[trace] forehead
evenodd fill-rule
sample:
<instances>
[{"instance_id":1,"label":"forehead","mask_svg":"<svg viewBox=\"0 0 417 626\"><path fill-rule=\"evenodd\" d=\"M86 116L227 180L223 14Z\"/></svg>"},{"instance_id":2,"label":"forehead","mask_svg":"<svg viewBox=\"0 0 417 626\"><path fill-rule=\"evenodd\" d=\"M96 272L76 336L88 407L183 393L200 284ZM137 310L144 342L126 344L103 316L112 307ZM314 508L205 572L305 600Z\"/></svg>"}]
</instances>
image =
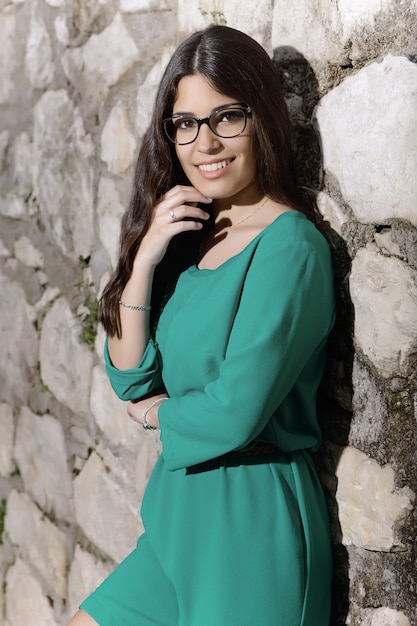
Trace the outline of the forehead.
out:
<instances>
[{"instance_id":1,"label":"forehead","mask_svg":"<svg viewBox=\"0 0 417 626\"><path fill-rule=\"evenodd\" d=\"M236 99L218 92L213 87L202 74L197 74L183 77L179 82L173 109L173 113L183 112L194 113L198 116L207 114L217 107L230 103L236 103Z\"/></svg>"}]
</instances>

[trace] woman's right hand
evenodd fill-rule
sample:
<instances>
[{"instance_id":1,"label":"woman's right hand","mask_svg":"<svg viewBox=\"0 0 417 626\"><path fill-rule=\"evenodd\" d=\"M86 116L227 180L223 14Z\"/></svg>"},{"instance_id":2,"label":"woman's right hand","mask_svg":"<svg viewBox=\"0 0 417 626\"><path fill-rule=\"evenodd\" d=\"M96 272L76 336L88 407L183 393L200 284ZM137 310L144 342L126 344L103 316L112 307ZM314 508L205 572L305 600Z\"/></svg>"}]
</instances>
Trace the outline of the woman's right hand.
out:
<instances>
[{"instance_id":1,"label":"woman's right hand","mask_svg":"<svg viewBox=\"0 0 417 626\"><path fill-rule=\"evenodd\" d=\"M198 207L198 203L208 204L213 201L202 194L192 186L176 186L165 194L155 205L150 225L141 242L136 255L131 276L127 282L121 295L121 301L132 306L120 308L120 316L122 332L121 337L114 336L109 338L108 347L111 360L114 366L120 369L131 369L137 367L150 335L149 324L149 314L144 310L136 310L130 307L149 305L151 297L153 277L155 268L162 259L172 238L182 232L202 229L202 224L195 219L207 220L210 215Z\"/></svg>"},{"instance_id":2,"label":"woman's right hand","mask_svg":"<svg viewBox=\"0 0 417 626\"><path fill-rule=\"evenodd\" d=\"M211 215L198 207L198 203L210 204L213 200L205 196L194 187L177 185L161 197L154 208L151 223L141 242L136 258L143 266L144 261L150 266L155 267L161 261L172 238L183 232L202 229L202 224L199 220L208 220Z\"/></svg>"}]
</instances>

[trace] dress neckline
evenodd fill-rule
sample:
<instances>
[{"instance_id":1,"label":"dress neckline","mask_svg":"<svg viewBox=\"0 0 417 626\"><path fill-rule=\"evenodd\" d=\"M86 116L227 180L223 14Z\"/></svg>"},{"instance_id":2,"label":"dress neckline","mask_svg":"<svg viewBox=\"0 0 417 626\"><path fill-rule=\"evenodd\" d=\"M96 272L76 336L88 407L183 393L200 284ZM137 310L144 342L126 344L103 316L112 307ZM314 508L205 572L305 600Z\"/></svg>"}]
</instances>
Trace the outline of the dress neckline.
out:
<instances>
[{"instance_id":1,"label":"dress neckline","mask_svg":"<svg viewBox=\"0 0 417 626\"><path fill-rule=\"evenodd\" d=\"M258 233L245 246L237 253L233 255L220 264L214 268L200 268L197 262L192 264L189 269L200 274L205 273L212 273L222 269L224 267L242 255L254 244L272 227L285 216L293 214L297 216L304 216L304 214L297 210L287 210L280 214L270 223Z\"/></svg>"}]
</instances>

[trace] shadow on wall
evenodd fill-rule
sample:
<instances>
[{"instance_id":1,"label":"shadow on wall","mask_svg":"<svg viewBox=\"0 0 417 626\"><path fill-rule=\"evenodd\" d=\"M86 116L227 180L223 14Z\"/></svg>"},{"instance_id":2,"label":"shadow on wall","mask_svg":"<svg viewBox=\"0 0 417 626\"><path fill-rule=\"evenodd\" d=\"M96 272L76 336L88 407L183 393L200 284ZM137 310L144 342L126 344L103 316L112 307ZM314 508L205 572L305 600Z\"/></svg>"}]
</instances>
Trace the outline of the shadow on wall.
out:
<instances>
[{"instance_id":1,"label":"shadow on wall","mask_svg":"<svg viewBox=\"0 0 417 626\"><path fill-rule=\"evenodd\" d=\"M351 262L344 240L325 221L323 229L332 251L335 273L337 320L329 341L328 362L318 400L318 412L324 440L321 452L316 455L315 461L323 483L330 513L334 551L334 573L331 626L344 626L349 606L349 565L348 552L341 542L341 534L336 497L337 481L335 472L338 464L338 454L348 443L352 412L353 318L353 306L350 298L348 280ZM274 50L273 60L279 72L291 119L298 180L300 184L317 192L321 190L323 173L320 136L312 121L313 112L319 100L318 83L313 70L304 56L292 47L280 47Z\"/></svg>"}]
</instances>

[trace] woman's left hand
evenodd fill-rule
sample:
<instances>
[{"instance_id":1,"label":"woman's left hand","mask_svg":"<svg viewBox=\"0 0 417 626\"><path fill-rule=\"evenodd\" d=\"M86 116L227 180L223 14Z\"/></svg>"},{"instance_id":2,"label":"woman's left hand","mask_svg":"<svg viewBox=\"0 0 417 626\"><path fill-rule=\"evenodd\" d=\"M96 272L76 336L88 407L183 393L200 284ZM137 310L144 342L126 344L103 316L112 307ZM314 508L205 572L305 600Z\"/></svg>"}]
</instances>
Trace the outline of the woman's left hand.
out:
<instances>
[{"instance_id":1,"label":"woman's left hand","mask_svg":"<svg viewBox=\"0 0 417 626\"><path fill-rule=\"evenodd\" d=\"M150 427L159 428L158 411L161 401L169 398L166 394L159 394L136 402L129 401L127 405L127 413L132 420L138 424L143 424L144 418L144 414L146 411L146 422ZM155 401L159 401L154 406L150 407Z\"/></svg>"}]
</instances>

